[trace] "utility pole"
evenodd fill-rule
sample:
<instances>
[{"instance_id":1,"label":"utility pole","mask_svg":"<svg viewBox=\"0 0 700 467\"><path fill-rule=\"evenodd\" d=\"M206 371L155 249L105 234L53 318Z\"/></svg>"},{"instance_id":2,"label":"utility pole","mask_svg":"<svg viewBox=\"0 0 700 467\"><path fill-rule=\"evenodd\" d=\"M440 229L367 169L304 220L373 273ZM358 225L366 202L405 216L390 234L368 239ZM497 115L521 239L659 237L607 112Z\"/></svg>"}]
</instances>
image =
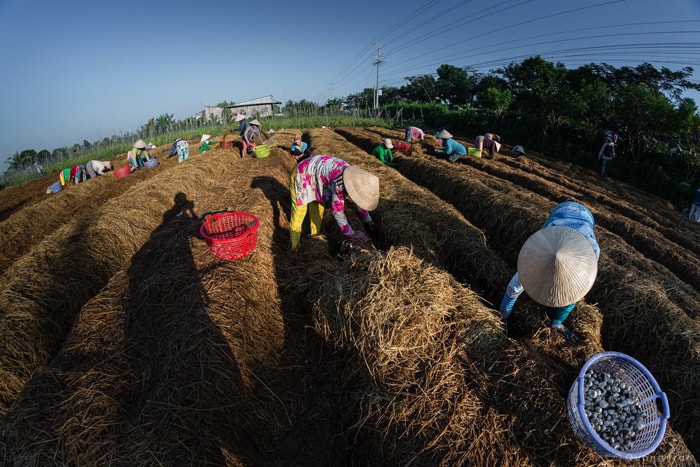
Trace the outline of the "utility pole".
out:
<instances>
[{"instance_id":1,"label":"utility pole","mask_svg":"<svg viewBox=\"0 0 700 467\"><path fill-rule=\"evenodd\" d=\"M377 58L375 62L376 68L377 66L376 73L376 80L374 96L374 109L377 110L379 103L379 97L380 91L379 87L380 65L383 61L381 60L380 53L381 44L377 42Z\"/></svg>"}]
</instances>

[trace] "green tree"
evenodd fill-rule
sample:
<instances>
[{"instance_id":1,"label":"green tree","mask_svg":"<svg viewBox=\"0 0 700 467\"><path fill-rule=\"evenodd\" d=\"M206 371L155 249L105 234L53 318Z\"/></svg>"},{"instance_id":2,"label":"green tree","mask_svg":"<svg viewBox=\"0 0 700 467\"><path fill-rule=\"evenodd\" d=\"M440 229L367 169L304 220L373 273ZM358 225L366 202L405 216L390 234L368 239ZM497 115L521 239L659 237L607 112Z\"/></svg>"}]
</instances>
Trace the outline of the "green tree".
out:
<instances>
[{"instance_id":1,"label":"green tree","mask_svg":"<svg viewBox=\"0 0 700 467\"><path fill-rule=\"evenodd\" d=\"M37 152L32 149L27 149L19 152L7 159L8 166L10 170L22 170L30 167L32 163L36 160Z\"/></svg>"},{"instance_id":2,"label":"green tree","mask_svg":"<svg viewBox=\"0 0 700 467\"><path fill-rule=\"evenodd\" d=\"M147 123L142 126L139 133L142 135L147 138L156 134L157 130L156 129L156 120L152 117Z\"/></svg>"},{"instance_id":3,"label":"green tree","mask_svg":"<svg viewBox=\"0 0 700 467\"><path fill-rule=\"evenodd\" d=\"M492 124L499 120L505 111L511 106L515 99L515 97L511 91L507 90L503 91L492 87L479 92L477 95L477 104L485 110L491 116L493 120Z\"/></svg>"},{"instance_id":4,"label":"green tree","mask_svg":"<svg viewBox=\"0 0 700 467\"><path fill-rule=\"evenodd\" d=\"M626 67L616 68L603 63L602 67L609 76L611 84L616 84L621 87L643 84L652 92L665 94L669 99L675 103L680 102L683 92L688 89L700 90L700 84L692 83L688 78L692 76L693 70L690 66L678 71L673 71L665 67L658 70L652 65L648 63L643 63L634 67Z\"/></svg>"},{"instance_id":5,"label":"green tree","mask_svg":"<svg viewBox=\"0 0 700 467\"><path fill-rule=\"evenodd\" d=\"M623 154L638 162L646 153L647 141L650 137L655 138L660 135L668 134L673 131L672 124L676 119L676 112L671 102L663 93L651 89L644 84L624 85L614 94L614 102L617 119L617 126L623 126L627 128L624 144L625 150Z\"/></svg>"},{"instance_id":6,"label":"green tree","mask_svg":"<svg viewBox=\"0 0 700 467\"><path fill-rule=\"evenodd\" d=\"M234 120L233 113L230 107L235 105L235 102L221 101L223 102L218 103L216 107L222 108L222 117L225 122L231 122Z\"/></svg>"},{"instance_id":7,"label":"green tree","mask_svg":"<svg viewBox=\"0 0 700 467\"><path fill-rule=\"evenodd\" d=\"M417 76L403 78L408 81L408 84L402 87L401 90L403 97L407 100L413 102L421 102L434 103L438 98L438 94L437 81L433 75L419 75Z\"/></svg>"},{"instance_id":8,"label":"green tree","mask_svg":"<svg viewBox=\"0 0 700 467\"><path fill-rule=\"evenodd\" d=\"M402 93L401 88L393 87L384 87L380 90L382 90L382 94L380 97L380 105L386 105L384 104L394 103L405 100L405 98Z\"/></svg>"},{"instance_id":9,"label":"green tree","mask_svg":"<svg viewBox=\"0 0 700 467\"><path fill-rule=\"evenodd\" d=\"M338 98L328 99L324 107L327 113L332 114L330 115L335 115L339 114L342 110L344 104L342 99Z\"/></svg>"},{"instance_id":10,"label":"green tree","mask_svg":"<svg viewBox=\"0 0 700 467\"><path fill-rule=\"evenodd\" d=\"M468 74L467 69L464 69L450 65L443 64L437 70L438 77L437 82L438 97L443 101L453 106L461 106L472 103L476 86L478 80L476 74Z\"/></svg>"},{"instance_id":11,"label":"green tree","mask_svg":"<svg viewBox=\"0 0 700 467\"><path fill-rule=\"evenodd\" d=\"M306 117L315 116L319 115L321 110L319 105L311 101L303 100L296 102L291 100L286 103L284 108L287 115L290 118Z\"/></svg>"},{"instance_id":12,"label":"green tree","mask_svg":"<svg viewBox=\"0 0 700 467\"><path fill-rule=\"evenodd\" d=\"M558 129L570 120L566 110L567 105L562 104L569 102L575 97L567 81L567 70L562 63L552 64L538 56L529 58L518 64L511 64L504 68L495 71L507 81L510 90L516 97L513 107L524 117L524 122L529 122L530 127L534 134L543 136L553 129Z\"/></svg>"},{"instance_id":13,"label":"green tree","mask_svg":"<svg viewBox=\"0 0 700 467\"><path fill-rule=\"evenodd\" d=\"M44 163L48 161L51 155L51 153L47 150L45 149L40 151L36 154L36 158L35 161L37 162Z\"/></svg>"},{"instance_id":14,"label":"green tree","mask_svg":"<svg viewBox=\"0 0 700 467\"><path fill-rule=\"evenodd\" d=\"M165 133L169 131L175 123L173 114L161 114L155 121L155 129L157 133Z\"/></svg>"},{"instance_id":15,"label":"green tree","mask_svg":"<svg viewBox=\"0 0 700 467\"><path fill-rule=\"evenodd\" d=\"M613 119L614 110L612 94L610 88L601 78L595 76L588 78L582 78L581 81L575 83L574 92L577 97L576 101L577 105L569 107L576 112L572 119L574 128L583 135L589 149L594 149L599 142L598 137L605 129L607 123Z\"/></svg>"},{"instance_id":16,"label":"green tree","mask_svg":"<svg viewBox=\"0 0 700 467\"><path fill-rule=\"evenodd\" d=\"M371 108L373 107L374 97L374 88L365 88L362 92L354 94L348 95L344 100L347 107L351 109L355 109L359 110Z\"/></svg>"}]
</instances>

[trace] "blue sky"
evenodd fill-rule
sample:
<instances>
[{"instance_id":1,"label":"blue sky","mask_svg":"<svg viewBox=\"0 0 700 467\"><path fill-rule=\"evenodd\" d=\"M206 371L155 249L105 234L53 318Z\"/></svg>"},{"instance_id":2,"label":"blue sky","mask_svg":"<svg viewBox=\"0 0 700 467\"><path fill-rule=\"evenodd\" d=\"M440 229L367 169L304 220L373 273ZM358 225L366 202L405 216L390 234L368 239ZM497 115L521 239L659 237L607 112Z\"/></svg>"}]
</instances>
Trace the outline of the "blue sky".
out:
<instances>
[{"instance_id":1,"label":"blue sky","mask_svg":"<svg viewBox=\"0 0 700 467\"><path fill-rule=\"evenodd\" d=\"M555 0L434 0L319 2L201 0L197 2L149 0L0 0L0 56L4 65L0 77L0 171L7 158L24 149L52 149L138 130L148 119L171 113L178 121L225 100L238 102L269 95L283 102L304 99L322 104L375 86L377 51L381 55L380 86L406 85L405 77L433 73L442 63L472 67L484 72L536 55L572 68L591 62L631 67L645 61L674 70L690 65L696 70L692 81L700 82L700 0L581 0L574 2ZM688 95L700 103L700 94Z\"/></svg>"}]
</instances>

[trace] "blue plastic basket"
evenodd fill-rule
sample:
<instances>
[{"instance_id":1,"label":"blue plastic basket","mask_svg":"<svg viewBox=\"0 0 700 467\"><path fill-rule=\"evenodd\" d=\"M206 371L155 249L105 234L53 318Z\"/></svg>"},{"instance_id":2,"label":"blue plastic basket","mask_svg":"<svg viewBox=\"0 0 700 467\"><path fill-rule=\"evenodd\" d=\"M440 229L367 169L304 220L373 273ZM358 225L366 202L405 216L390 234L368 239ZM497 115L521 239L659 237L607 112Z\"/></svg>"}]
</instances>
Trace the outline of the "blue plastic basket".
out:
<instances>
[{"instance_id":1,"label":"blue plastic basket","mask_svg":"<svg viewBox=\"0 0 700 467\"><path fill-rule=\"evenodd\" d=\"M48 192L52 193L56 193L62 190L62 185L60 180L56 182L49 186L48 191Z\"/></svg>"},{"instance_id":2,"label":"blue plastic basket","mask_svg":"<svg viewBox=\"0 0 700 467\"><path fill-rule=\"evenodd\" d=\"M158 162L157 158L154 157L148 160L149 161L144 162L144 167L148 169L151 169L157 166L158 166L159 162Z\"/></svg>"},{"instance_id":3,"label":"blue plastic basket","mask_svg":"<svg viewBox=\"0 0 700 467\"><path fill-rule=\"evenodd\" d=\"M568 398L568 417L574 434L587 445L601 455L629 460L636 459L649 455L658 447L664 436L668 419L670 418L670 410L666 394L662 392L653 376L640 362L625 354L617 352L603 352L593 356L584 364L570 390ZM636 403L642 409L645 425L634 441L632 449L623 451L614 448L599 436L589 421L585 411L584 385L586 373L590 371L606 372L622 380L634 395Z\"/></svg>"}]
</instances>

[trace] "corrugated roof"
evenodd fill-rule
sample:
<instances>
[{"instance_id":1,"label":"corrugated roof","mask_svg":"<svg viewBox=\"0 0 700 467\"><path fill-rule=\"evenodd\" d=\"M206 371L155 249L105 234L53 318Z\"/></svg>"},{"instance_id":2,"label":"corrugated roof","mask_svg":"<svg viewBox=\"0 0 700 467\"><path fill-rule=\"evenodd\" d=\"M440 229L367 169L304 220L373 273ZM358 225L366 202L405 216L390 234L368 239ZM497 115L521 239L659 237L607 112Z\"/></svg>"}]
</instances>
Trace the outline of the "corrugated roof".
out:
<instances>
[{"instance_id":1,"label":"corrugated roof","mask_svg":"<svg viewBox=\"0 0 700 467\"><path fill-rule=\"evenodd\" d=\"M272 95L261 97L242 102L236 103L228 108L248 106L252 105L275 104L281 104L281 102L274 100Z\"/></svg>"}]
</instances>

